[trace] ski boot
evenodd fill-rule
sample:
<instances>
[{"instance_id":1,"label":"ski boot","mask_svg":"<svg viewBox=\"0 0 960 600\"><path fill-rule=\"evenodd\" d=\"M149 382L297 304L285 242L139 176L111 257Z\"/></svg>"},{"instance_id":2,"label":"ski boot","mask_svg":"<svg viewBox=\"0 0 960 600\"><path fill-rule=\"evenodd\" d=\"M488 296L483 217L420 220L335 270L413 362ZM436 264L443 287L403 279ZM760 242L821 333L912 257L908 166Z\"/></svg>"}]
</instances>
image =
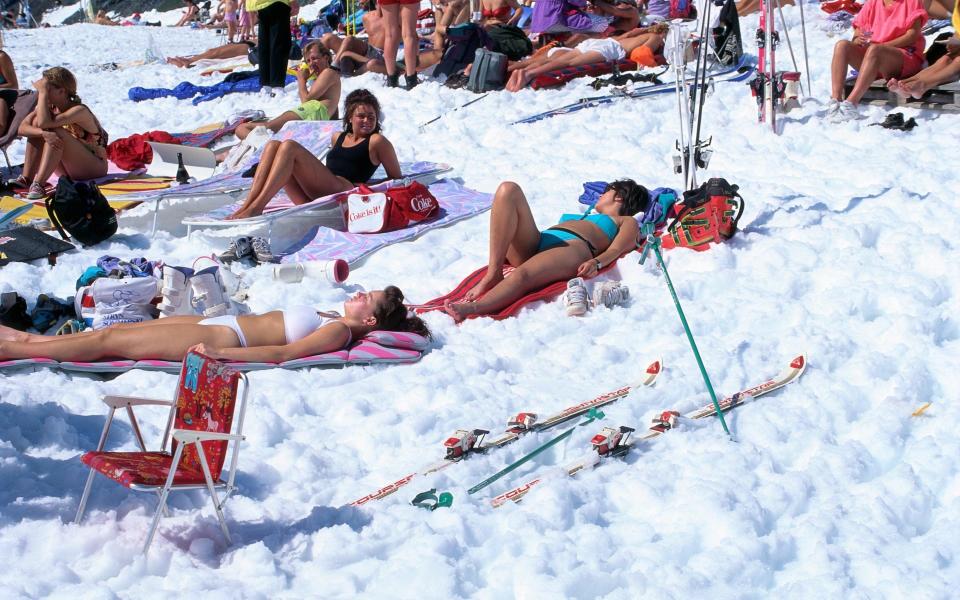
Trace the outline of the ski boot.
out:
<instances>
[{"instance_id":1,"label":"ski boot","mask_svg":"<svg viewBox=\"0 0 960 600\"><path fill-rule=\"evenodd\" d=\"M162 287L161 292L162 300L158 307L160 311L160 318L174 316L191 315L195 314L191 302L191 286L188 281L194 274L193 270L185 267L179 267L164 265L162 271Z\"/></svg>"},{"instance_id":2,"label":"ski boot","mask_svg":"<svg viewBox=\"0 0 960 600\"><path fill-rule=\"evenodd\" d=\"M233 315L244 314L250 311L241 303L246 296L246 290L241 287L239 278L228 270L216 265L197 272L191 277L190 282L193 297L191 303L196 312L206 317L214 317L229 314Z\"/></svg>"}]
</instances>

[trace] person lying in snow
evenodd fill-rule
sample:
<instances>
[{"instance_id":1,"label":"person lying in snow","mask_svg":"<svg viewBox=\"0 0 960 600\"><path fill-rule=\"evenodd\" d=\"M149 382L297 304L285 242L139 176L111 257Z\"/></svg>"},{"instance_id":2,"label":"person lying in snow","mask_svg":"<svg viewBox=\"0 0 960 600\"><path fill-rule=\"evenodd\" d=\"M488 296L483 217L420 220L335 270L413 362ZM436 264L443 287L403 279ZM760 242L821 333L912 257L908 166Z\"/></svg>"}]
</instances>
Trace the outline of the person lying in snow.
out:
<instances>
[{"instance_id":1,"label":"person lying in snow","mask_svg":"<svg viewBox=\"0 0 960 600\"><path fill-rule=\"evenodd\" d=\"M374 330L408 331L426 336L431 334L421 318L408 316L402 293L395 285L381 290L357 293L344 303L344 314L328 313L302 306L255 315L213 317L189 316L170 317L141 323L120 324L96 331L62 336L45 336L26 333L0 325L0 359L47 358L59 361L95 361L112 358L138 360L182 360L188 350L193 349L216 359L255 362L280 362L339 350Z\"/></svg>"},{"instance_id":2,"label":"person lying in snow","mask_svg":"<svg viewBox=\"0 0 960 600\"><path fill-rule=\"evenodd\" d=\"M641 48L647 48L648 53L655 53L662 48L666 34L642 29L635 29L622 35L604 39L587 39L573 48L553 48L545 54L535 56L510 66L512 72L505 89L512 92L516 92L524 88L539 75L558 69L589 64L604 61L615 62L628 57L632 57L634 52Z\"/></svg>"},{"instance_id":3,"label":"person lying in snow","mask_svg":"<svg viewBox=\"0 0 960 600\"><path fill-rule=\"evenodd\" d=\"M227 218L240 219L260 215L271 199L283 188L294 204L304 204L320 197L352 189L358 184L367 182L382 163L389 179L397 179L402 176L398 159L392 144L380 131L382 116L379 103L374 95L364 88L351 92L346 98L344 112L344 131L333 135L325 164L300 144L292 140L268 142L264 147L251 189L243 206Z\"/></svg>"},{"instance_id":4,"label":"person lying in snow","mask_svg":"<svg viewBox=\"0 0 960 600\"><path fill-rule=\"evenodd\" d=\"M341 81L338 73L330 67L333 56L332 52L323 46L320 41L316 40L304 47L304 61L297 72L298 95L302 104L294 110L286 111L277 117L265 123L250 122L242 124L236 128L236 136L242 140L257 126L264 126L276 134L286 122L298 120L314 121L336 119L341 90ZM307 84L310 79L314 80L309 90Z\"/></svg>"},{"instance_id":5,"label":"person lying in snow","mask_svg":"<svg viewBox=\"0 0 960 600\"><path fill-rule=\"evenodd\" d=\"M868 0L853 21L854 34L852 40L841 40L835 45L831 70L832 89L831 98L827 105L826 117L835 123L860 118L857 105L877 77L904 79L912 77L923 67L925 40L920 31L929 17L920 0ZM856 82L849 95L844 99L845 87L848 65L859 70Z\"/></svg>"},{"instance_id":6,"label":"person lying in snow","mask_svg":"<svg viewBox=\"0 0 960 600\"><path fill-rule=\"evenodd\" d=\"M329 48L335 53L333 65L338 68L344 76L358 75L366 72L365 66L368 61L374 59L382 60L383 56L382 50L385 36L383 17L368 6L362 17L363 28L366 38L352 36L340 37L334 33L327 33L322 36L321 40L325 47Z\"/></svg>"},{"instance_id":7,"label":"person lying in snow","mask_svg":"<svg viewBox=\"0 0 960 600\"><path fill-rule=\"evenodd\" d=\"M946 54L932 64L915 75L902 80L892 78L886 83L889 89L905 97L910 96L919 99L929 90L934 87L955 81L960 79L960 1L955 5L952 17L952 24L956 33L946 43Z\"/></svg>"},{"instance_id":8,"label":"person lying in snow","mask_svg":"<svg viewBox=\"0 0 960 600\"><path fill-rule=\"evenodd\" d=\"M250 51L256 49L256 43L249 41L234 43L230 43L209 49L201 53L189 56L169 57L165 60L169 63L184 68L191 68L198 60L219 60L249 56Z\"/></svg>"},{"instance_id":9,"label":"person lying in snow","mask_svg":"<svg viewBox=\"0 0 960 600\"><path fill-rule=\"evenodd\" d=\"M526 294L552 283L578 277L591 278L622 255L636 247L639 227L633 215L646 211L650 201L649 191L628 178L610 183L593 208L596 214L563 214L559 224L542 231L537 227L527 200L520 186L513 182L502 182L496 191L491 208L488 270L485 277L467 293L463 302L447 302L443 308L458 322L473 314L489 314L504 308ZM507 262L516 269L505 279L502 274L502 267Z\"/></svg>"},{"instance_id":10,"label":"person lying in snow","mask_svg":"<svg viewBox=\"0 0 960 600\"><path fill-rule=\"evenodd\" d=\"M65 68L55 67L43 71L42 78L33 83L38 92L38 106L20 123L19 134L27 139L23 172L15 183L22 188L29 184L28 199L39 199L45 196L44 184L55 171L76 180L92 179L106 175L108 168L107 152L108 136L96 117L77 95L77 83L73 74Z\"/></svg>"}]
</instances>

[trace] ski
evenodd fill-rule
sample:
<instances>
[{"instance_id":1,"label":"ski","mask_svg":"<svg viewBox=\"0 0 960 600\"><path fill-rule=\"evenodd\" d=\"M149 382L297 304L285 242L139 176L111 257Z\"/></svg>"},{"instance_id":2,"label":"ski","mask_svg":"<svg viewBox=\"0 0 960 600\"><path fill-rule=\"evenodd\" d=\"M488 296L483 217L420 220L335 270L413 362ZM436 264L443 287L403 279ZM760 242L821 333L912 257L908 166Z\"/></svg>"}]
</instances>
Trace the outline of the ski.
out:
<instances>
[{"instance_id":1,"label":"ski","mask_svg":"<svg viewBox=\"0 0 960 600\"><path fill-rule=\"evenodd\" d=\"M606 95L585 98L559 108L529 116L512 122L511 125L531 123L558 115L567 114L581 110L611 103L621 99L635 99L655 95L669 93L675 90L676 84L673 80L661 84L645 86L630 92L622 92ZM754 76L755 71L746 67L746 58L742 57L737 65L726 68L708 76L708 82L739 82Z\"/></svg>"},{"instance_id":2,"label":"ski","mask_svg":"<svg viewBox=\"0 0 960 600\"><path fill-rule=\"evenodd\" d=\"M570 477L580 471L594 466L604 458L623 456L636 444L629 441L634 429L627 427L612 428L606 427L590 440L593 450L590 454L563 467L563 472ZM721 411L726 412L746 402L779 389L793 382L801 376L807 365L806 356L802 354L792 359L788 366L773 378L753 387L738 392L719 402ZM655 420L653 425L647 433L639 438L640 441L650 440L663 434L682 420L704 419L716 415L716 410L712 402L682 416L674 411L665 411ZM490 500L493 507L498 507L510 501L517 502L533 488L547 480L544 476L539 476Z\"/></svg>"},{"instance_id":3,"label":"ski","mask_svg":"<svg viewBox=\"0 0 960 600\"><path fill-rule=\"evenodd\" d=\"M426 476L444 469L472 455L504 447L529 433L543 431L564 423L583 415L594 409L613 403L640 388L652 386L662 371L662 362L659 358L646 367L643 379L637 384L624 386L616 390L602 394L590 400L569 407L540 421L535 413L521 412L508 422L507 429L493 440L483 441L488 431L479 429L469 430L458 430L444 442L445 452L443 459L430 464L350 503L351 506L360 506L374 500L382 499L408 484L418 476Z\"/></svg>"}]
</instances>

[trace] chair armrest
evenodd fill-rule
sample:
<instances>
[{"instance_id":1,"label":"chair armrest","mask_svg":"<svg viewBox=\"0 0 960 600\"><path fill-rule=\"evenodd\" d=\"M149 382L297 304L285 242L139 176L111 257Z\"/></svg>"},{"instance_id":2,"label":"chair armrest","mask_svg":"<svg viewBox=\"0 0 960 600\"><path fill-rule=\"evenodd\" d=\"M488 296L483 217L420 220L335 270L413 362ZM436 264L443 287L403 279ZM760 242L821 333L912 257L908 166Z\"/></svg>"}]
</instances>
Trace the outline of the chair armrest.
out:
<instances>
[{"instance_id":1,"label":"chair armrest","mask_svg":"<svg viewBox=\"0 0 960 600\"><path fill-rule=\"evenodd\" d=\"M184 443L191 443L199 441L222 440L228 440L241 441L246 439L241 435L213 432L177 429L173 431L173 438L178 441Z\"/></svg>"},{"instance_id":2,"label":"chair armrest","mask_svg":"<svg viewBox=\"0 0 960 600\"><path fill-rule=\"evenodd\" d=\"M110 407L116 409L123 408L127 406L148 405L154 405L171 406L173 402L169 400L151 399L134 397L109 395L103 397L103 402Z\"/></svg>"}]
</instances>

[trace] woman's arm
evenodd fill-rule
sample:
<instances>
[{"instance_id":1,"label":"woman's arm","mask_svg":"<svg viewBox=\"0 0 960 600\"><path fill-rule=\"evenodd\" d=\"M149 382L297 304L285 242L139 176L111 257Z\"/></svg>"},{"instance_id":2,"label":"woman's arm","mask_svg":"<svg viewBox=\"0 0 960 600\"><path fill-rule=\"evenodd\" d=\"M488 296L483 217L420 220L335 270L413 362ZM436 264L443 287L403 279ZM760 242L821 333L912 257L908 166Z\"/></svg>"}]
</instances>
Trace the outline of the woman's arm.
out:
<instances>
[{"instance_id":1,"label":"woman's arm","mask_svg":"<svg viewBox=\"0 0 960 600\"><path fill-rule=\"evenodd\" d=\"M18 130L18 135L28 137L37 137L43 134L44 130L35 125L36 117L36 110L34 110L25 117L23 121L22 121Z\"/></svg>"},{"instance_id":2,"label":"woman's arm","mask_svg":"<svg viewBox=\"0 0 960 600\"><path fill-rule=\"evenodd\" d=\"M305 84L301 91L301 102L306 102L310 100L316 100L323 97L337 81L338 75L331 69L327 69L317 77L307 93Z\"/></svg>"},{"instance_id":3,"label":"woman's arm","mask_svg":"<svg viewBox=\"0 0 960 600\"><path fill-rule=\"evenodd\" d=\"M898 37L883 43L883 45L899 48L905 48L913 45L921 34L921 20L917 18L906 33Z\"/></svg>"},{"instance_id":4,"label":"woman's arm","mask_svg":"<svg viewBox=\"0 0 960 600\"><path fill-rule=\"evenodd\" d=\"M37 115L35 124L42 129L48 130L65 125L75 123L87 130L92 129L93 121L92 113L86 107L79 105L72 107L66 111L55 115L50 112L47 102L38 103L36 111Z\"/></svg>"},{"instance_id":5,"label":"woman's arm","mask_svg":"<svg viewBox=\"0 0 960 600\"><path fill-rule=\"evenodd\" d=\"M373 162L379 162L384 168L389 179L400 179L402 176L401 168L393 146L386 137L380 134L374 134L371 144L376 160Z\"/></svg>"},{"instance_id":6,"label":"woman's arm","mask_svg":"<svg viewBox=\"0 0 960 600\"><path fill-rule=\"evenodd\" d=\"M278 363L304 357L336 351L344 348L349 342L351 335L349 327L341 321L335 320L320 327L312 333L294 343L275 346L262 346L230 348L216 348L200 344L192 348L213 358L218 359L237 361Z\"/></svg>"},{"instance_id":7,"label":"woman's arm","mask_svg":"<svg viewBox=\"0 0 960 600\"><path fill-rule=\"evenodd\" d=\"M18 89L18 80L12 60L6 52L0 51L0 72L5 80L5 83L0 84L0 89Z\"/></svg>"},{"instance_id":8,"label":"woman's arm","mask_svg":"<svg viewBox=\"0 0 960 600\"><path fill-rule=\"evenodd\" d=\"M639 231L639 227L636 220L632 217L621 217L618 232L608 248L596 257L588 260L580 265L577 272L577 276L590 278L596 275L601 270L627 252L635 248Z\"/></svg>"}]
</instances>

